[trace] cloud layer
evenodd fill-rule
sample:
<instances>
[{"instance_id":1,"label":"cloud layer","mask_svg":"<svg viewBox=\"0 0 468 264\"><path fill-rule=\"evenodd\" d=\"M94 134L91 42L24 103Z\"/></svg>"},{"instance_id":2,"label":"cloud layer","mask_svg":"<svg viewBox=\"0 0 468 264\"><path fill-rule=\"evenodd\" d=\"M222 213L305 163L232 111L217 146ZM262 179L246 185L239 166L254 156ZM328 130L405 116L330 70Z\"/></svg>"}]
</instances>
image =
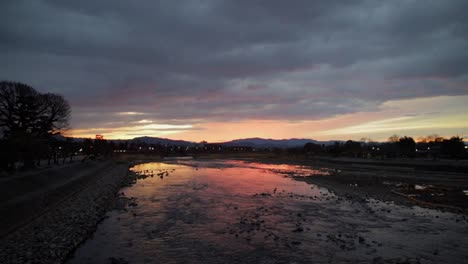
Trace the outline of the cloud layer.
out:
<instances>
[{"instance_id":1,"label":"cloud layer","mask_svg":"<svg viewBox=\"0 0 468 264\"><path fill-rule=\"evenodd\" d=\"M41 90L61 93L72 103L73 113L72 125L77 128L114 127L143 120L164 124L176 125L247 120L318 120L349 113L379 111L386 101L446 95L468 95L468 19L465 13L468 8L468 1L321 1L283 1L279 0L261 1L212 0L202 1L98 1L20 0L1 2L0 7L0 60L0 78L25 82ZM142 115L118 115L123 112L136 112Z\"/></svg>"}]
</instances>

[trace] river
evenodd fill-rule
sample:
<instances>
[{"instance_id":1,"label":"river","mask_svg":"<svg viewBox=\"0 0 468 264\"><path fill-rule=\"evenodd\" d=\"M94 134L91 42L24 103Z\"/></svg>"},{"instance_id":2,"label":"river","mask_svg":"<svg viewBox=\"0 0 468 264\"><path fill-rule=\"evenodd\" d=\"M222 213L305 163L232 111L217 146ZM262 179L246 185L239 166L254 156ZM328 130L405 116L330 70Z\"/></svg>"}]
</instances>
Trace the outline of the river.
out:
<instances>
[{"instance_id":1,"label":"river","mask_svg":"<svg viewBox=\"0 0 468 264\"><path fill-rule=\"evenodd\" d=\"M78 248L67 263L468 263L468 230L464 216L416 207L408 207L370 199L347 199L336 195L326 189L297 180L292 177L325 177L332 171L327 168L315 168L287 165L276 165L228 160L202 161L178 160L165 163L147 163L134 166L131 170L147 177L139 180L133 185L121 190L125 206L108 212L107 217L99 225L94 235Z\"/></svg>"}]
</instances>

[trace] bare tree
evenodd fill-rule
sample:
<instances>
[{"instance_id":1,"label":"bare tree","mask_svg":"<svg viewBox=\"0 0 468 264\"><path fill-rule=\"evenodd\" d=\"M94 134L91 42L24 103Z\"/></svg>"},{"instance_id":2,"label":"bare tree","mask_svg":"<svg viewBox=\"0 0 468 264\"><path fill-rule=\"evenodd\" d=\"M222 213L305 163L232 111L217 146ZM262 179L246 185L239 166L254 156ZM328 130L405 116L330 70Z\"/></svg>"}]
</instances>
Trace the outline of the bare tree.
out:
<instances>
[{"instance_id":1,"label":"bare tree","mask_svg":"<svg viewBox=\"0 0 468 264\"><path fill-rule=\"evenodd\" d=\"M68 128L69 124L69 119L71 111L70 107L67 101L60 95L48 93L46 94L40 95L38 99L41 101L41 109L38 116L37 123L38 133L57 134Z\"/></svg>"},{"instance_id":2,"label":"bare tree","mask_svg":"<svg viewBox=\"0 0 468 264\"><path fill-rule=\"evenodd\" d=\"M400 138L401 137L395 134L393 135L388 138L388 142L392 143L396 143L399 142Z\"/></svg>"},{"instance_id":3,"label":"bare tree","mask_svg":"<svg viewBox=\"0 0 468 264\"><path fill-rule=\"evenodd\" d=\"M36 136L42 136L48 134L55 134L67 128L70 115L70 107L68 103L62 96L50 93L44 94L39 93L29 86L21 83L13 82L8 82L2 81L0 84L0 123L4 136L8 136L15 133L27 133Z\"/></svg>"},{"instance_id":4,"label":"bare tree","mask_svg":"<svg viewBox=\"0 0 468 264\"><path fill-rule=\"evenodd\" d=\"M68 127L68 121L71 113L69 104L62 96L50 93L42 94L38 92L28 85L16 82L0 81L0 126L1 138L9 142L12 149L1 151L15 151L20 153L26 163L33 166L33 158L42 155L36 152L40 145L48 141L51 135L58 134Z\"/></svg>"},{"instance_id":5,"label":"bare tree","mask_svg":"<svg viewBox=\"0 0 468 264\"><path fill-rule=\"evenodd\" d=\"M31 132L34 120L34 116L38 109L39 102L37 100L38 93L32 88L24 84L11 82L0 82L0 125L3 129L4 136L19 131Z\"/></svg>"}]
</instances>

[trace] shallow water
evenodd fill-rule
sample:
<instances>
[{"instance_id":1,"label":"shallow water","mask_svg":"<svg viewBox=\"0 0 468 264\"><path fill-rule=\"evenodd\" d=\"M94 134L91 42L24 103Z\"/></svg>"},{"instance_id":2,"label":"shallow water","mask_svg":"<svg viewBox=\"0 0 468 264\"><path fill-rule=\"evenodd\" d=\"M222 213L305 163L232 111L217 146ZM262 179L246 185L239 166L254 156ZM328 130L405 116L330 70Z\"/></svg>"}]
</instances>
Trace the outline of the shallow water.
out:
<instances>
[{"instance_id":1,"label":"shallow water","mask_svg":"<svg viewBox=\"0 0 468 264\"><path fill-rule=\"evenodd\" d=\"M125 197L132 198L124 209L111 211L92 237L79 247L68 263L126 263L227 263L397 263L405 261L409 263L466 263L468 259L468 226L464 216L415 207L404 207L369 199L350 200L337 196L325 189L293 179L289 176L303 176L326 177L330 170L287 165L276 165L235 161L189 161L185 160L168 163L148 163L135 166L132 170L150 176L123 190Z\"/></svg>"}]
</instances>

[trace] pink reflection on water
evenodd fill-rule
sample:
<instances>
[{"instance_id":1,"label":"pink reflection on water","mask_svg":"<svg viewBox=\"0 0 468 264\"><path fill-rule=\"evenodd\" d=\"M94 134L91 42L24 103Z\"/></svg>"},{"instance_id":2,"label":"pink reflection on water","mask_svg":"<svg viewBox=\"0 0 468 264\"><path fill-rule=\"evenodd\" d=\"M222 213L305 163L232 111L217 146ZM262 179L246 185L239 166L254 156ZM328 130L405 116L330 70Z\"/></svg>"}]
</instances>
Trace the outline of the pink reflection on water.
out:
<instances>
[{"instance_id":1,"label":"pink reflection on water","mask_svg":"<svg viewBox=\"0 0 468 264\"><path fill-rule=\"evenodd\" d=\"M462 242L460 249L451 246L452 251L442 252L445 259L453 253L459 261L467 244L462 238L467 235L460 232L460 223L455 223L448 229L447 219L416 216L412 208L404 208L384 203L366 204L338 197L324 189L284 176L302 172L306 175L314 174L314 169L293 165L252 163L240 161L176 161L169 163L147 163L134 166L131 170L148 177L137 180L136 184L122 190L127 198L132 198L137 204L109 213L107 218L100 224L96 233L79 248L69 263L108 263L110 257L122 259L131 263L174 263L277 263L278 258L286 263L328 263L331 255L347 250L342 257L343 263L372 263L373 259L386 257L401 258L421 250L420 245L427 241L437 241L451 237ZM432 257L431 247L427 247L422 254ZM437 231L428 235L428 229ZM421 237L413 243L415 235ZM380 244L370 243L374 239ZM366 236L363 244L361 236Z\"/></svg>"},{"instance_id":2,"label":"pink reflection on water","mask_svg":"<svg viewBox=\"0 0 468 264\"><path fill-rule=\"evenodd\" d=\"M241 161L237 160L223 160L221 161L210 161L205 163L197 161L177 161L173 164L167 163L147 163L134 166L131 170L144 175L160 175L166 172L174 172L177 167L176 176L180 179L196 178L197 181L202 181L208 183L211 187L216 186L215 190L223 189L225 194L230 193L242 195L251 195L274 192L278 194L292 192L299 195L321 195L316 186L284 178L286 177L305 177L317 175L328 175L331 173L326 169L315 169L305 166L282 164L267 164ZM212 187L207 190L213 190Z\"/></svg>"},{"instance_id":3,"label":"pink reflection on water","mask_svg":"<svg viewBox=\"0 0 468 264\"><path fill-rule=\"evenodd\" d=\"M142 221L142 228L150 230L157 226L176 221L169 234L187 240L197 239L209 244L213 243L226 246L240 254L250 251L252 247L265 246L276 248L279 242L280 248L291 244L289 233L296 229L313 228L305 225L297 226L299 219L307 213L298 208L301 203L326 203L335 199L334 195L325 189L286 177L282 174L301 171L308 175L316 171L302 166L252 163L240 161L202 162L183 161L176 164L158 163L149 163L136 166L131 169L144 175L170 172L167 176L141 179L133 186L125 190L126 196L137 198L139 208L133 209Z\"/></svg>"}]
</instances>

